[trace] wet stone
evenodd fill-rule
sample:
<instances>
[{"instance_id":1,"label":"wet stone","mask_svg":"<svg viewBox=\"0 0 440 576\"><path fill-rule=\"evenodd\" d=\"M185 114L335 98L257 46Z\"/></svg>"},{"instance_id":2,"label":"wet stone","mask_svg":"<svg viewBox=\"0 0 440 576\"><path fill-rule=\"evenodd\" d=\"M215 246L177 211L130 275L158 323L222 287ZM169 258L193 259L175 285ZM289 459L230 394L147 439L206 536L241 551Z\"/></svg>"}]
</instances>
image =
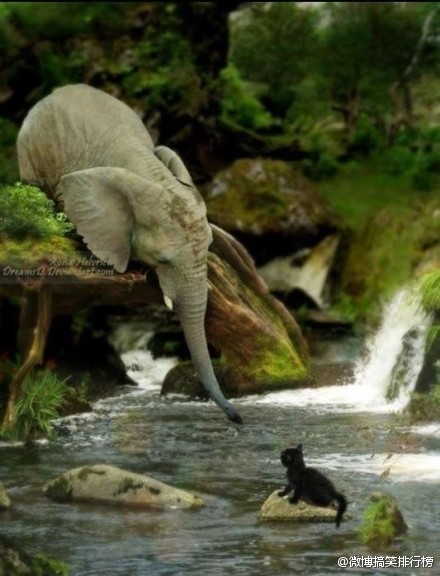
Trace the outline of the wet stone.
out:
<instances>
[{"instance_id":1,"label":"wet stone","mask_svg":"<svg viewBox=\"0 0 440 576\"><path fill-rule=\"evenodd\" d=\"M296 504L291 504L287 497L282 497L278 496L279 490L276 490L268 497L261 507L259 517L259 521L283 521L295 523L306 523L335 522L337 510L331 507L320 507L307 504L301 501Z\"/></svg>"},{"instance_id":2,"label":"wet stone","mask_svg":"<svg viewBox=\"0 0 440 576\"><path fill-rule=\"evenodd\" d=\"M44 486L43 491L46 496L55 500L67 502L74 501L90 501L121 505L126 505L164 509L175 508L193 508L203 506L205 502L199 496L163 483L148 476L127 471L113 466L100 464L82 467L68 471Z\"/></svg>"}]
</instances>

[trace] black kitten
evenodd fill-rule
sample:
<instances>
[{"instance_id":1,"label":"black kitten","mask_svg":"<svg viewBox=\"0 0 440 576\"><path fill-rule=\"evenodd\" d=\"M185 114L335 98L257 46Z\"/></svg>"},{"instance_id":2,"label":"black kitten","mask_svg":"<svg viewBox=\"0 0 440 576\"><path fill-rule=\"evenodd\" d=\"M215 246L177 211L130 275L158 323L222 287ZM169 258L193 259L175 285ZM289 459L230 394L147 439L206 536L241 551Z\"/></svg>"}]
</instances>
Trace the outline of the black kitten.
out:
<instances>
[{"instance_id":1,"label":"black kitten","mask_svg":"<svg viewBox=\"0 0 440 576\"><path fill-rule=\"evenodd\" d=\"M339 527L343 514L346 510L347 504L345 497L340 493L338 493L330 480L317 470L306 466L303 459L302 444L300 444L295 448L284 450L281 454L281 462L287 469L287 484L283 490L277 493L281 497L286 496L289 492L294 491L293 495L289 499L290 503L295 504L301 499L307 503L319 506L329 506L333 501L337 501L339 505L336 518L336 527Z\"/></svg>"}]
</instances>

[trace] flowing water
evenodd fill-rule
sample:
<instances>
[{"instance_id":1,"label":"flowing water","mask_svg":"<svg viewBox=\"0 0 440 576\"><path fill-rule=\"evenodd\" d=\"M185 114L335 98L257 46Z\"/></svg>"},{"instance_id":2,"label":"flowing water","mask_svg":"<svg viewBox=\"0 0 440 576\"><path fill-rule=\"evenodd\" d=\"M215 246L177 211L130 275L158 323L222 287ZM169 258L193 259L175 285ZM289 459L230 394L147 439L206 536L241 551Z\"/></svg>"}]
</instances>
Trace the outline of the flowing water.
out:
<instances>
[{"instance_id":1,"label":"flowing water","mask_svg":"<svg viewBox=\"0 0 440 576\"><path fill-rule=\"evenodd\" d=\"M405 403L420 368L420 352L429 321L401 295L385 310L383 325L367 347L367 354L357 363L354 380L315 390L285 391L235 401L246 423L239 427L229 424L213 403L196 403L177 398L162 399L159 394L161 380L175 360L153 360L143 345L124 354L123 359L139 386L125 389L119 397L97 402L92 413L69 417L58 423L56 439L32 449L5 443L0 449L0 477L14 502L12 510L0 514L1 530L32 552L43 550L71 564L73 576L224 575L266 576L349 574L440 574L440 556L437 552L440 539L440 423L408 429L394 412ZM165 512L106 507L89 503L59 504L42 497L41 485L68 469L98 462L119 466L195 492L203 496L207 505L198 511L172 510ZM324 471L348 498L350 517L337 531L333 524L299 525L258 522L260 505L272 491L281 487L285 476L278 457L281 449L302 442L307 463ZM409 528L409 535L387 548L373 551L360 544L356 533L369 493L379 489L396 497ZM364 568L339 568L338 557L367 558L373 556L412 558L413 567L395 569L375 567L373 560ZM405 335L415 327L417 335L410 339L411 374L401 378L396 398L391 403L385 400L396 373L394 367L402 361ZM347 338L337 343L338 361L346 361L359 346ZM434 557L434 568L417 567L417 557Z\"/></svg>"}]
</instances>

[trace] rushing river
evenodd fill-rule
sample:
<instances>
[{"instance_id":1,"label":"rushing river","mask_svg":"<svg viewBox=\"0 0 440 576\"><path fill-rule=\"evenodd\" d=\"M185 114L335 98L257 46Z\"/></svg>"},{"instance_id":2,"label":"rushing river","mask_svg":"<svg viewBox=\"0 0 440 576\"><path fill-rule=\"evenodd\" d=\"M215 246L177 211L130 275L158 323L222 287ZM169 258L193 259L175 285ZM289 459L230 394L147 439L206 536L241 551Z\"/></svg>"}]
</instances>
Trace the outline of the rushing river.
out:
<instances>
[{"instance_id":1,"label":"rushing river","mask_svg":"<svg viewBox=\"0 0 440 576\"><path fill-rule=\"evenodd\" d=\"M0 515L1 531L17 541L30 552L44 551L72 565L72 576L226 575L265 576L352 574L413 574L417 576L440 574L440 489L440 423L409 430L396 413L409 391L402 389L396 402L386 403L383 379L390 378L388 355L399 356L399 350L386 349L386 360L376 360L382 346L378 339L402 339L406 330L385 324L370 344L368 356L357 364L354 380L315 390L285 391L235 401L246 423L239 427L230 424L212 403L195 403L176 398L164 399L159 396L161 380L175 360L153 360L144 347L122 355L131 376L139 382L139 388L126 388L120 396L95 403L93 412L64 419L58 425L56 438L33 449L7 444L0 447L0 476L13 501L13 509ZM42 497L41 485L68 469L92 463L107 463L150 476L202 495L208 505L198 510L146 511L87 504L59 504ZM284 472L278 457L283 448L303 442L306 462L324 471L348 498L350 518L337 531L333 524L304 525L260 523L257 516L261 505L268 495L284 483ZM381 490L395 496L410 530L408 535L388 548L373 551L360 544L356 531L370 492ZM380 568L371 560L368 568L339 568L337 559L341 557L401 557L414 567ZM327 352L334 361L347 362L358 348L350 341L329 342ZM434 568L417 567L417 557L434 557ZM419 339L413 346L421 346L426 326L423 319L409 319L420 325Z\"/></svg>"}]
</instances>

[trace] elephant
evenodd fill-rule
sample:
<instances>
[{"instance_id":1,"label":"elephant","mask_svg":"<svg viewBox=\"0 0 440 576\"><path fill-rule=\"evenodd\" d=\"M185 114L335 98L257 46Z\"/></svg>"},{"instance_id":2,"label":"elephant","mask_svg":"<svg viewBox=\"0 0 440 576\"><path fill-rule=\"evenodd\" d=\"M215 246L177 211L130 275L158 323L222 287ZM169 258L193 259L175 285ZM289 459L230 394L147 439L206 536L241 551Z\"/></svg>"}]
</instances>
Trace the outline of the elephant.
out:
<instances>
[{"instance_id":1,"label":"elephant","mask_svg":"<svg viewBox=\"0 0 440 576\"><path fill-rule=\"evenodd\" d=\"M131 258L142 261L155 268L166 306L174 308L181 324L194 366L208 394L233 422L242 423L241 417L233 405L224 397L215 375L209 353L204 325L208 294L207 271L207 253L213 237L213 229L207 219L206 206L182 160L175 152L165 146L155 146L140 117L125 103L105 92L85 84L73 84L58 88L34 105L24 119L17 138L17 152L21 181L38 186L62 208L92 253L120 273L125 271Z\"/></svg>"}]
</instances>

